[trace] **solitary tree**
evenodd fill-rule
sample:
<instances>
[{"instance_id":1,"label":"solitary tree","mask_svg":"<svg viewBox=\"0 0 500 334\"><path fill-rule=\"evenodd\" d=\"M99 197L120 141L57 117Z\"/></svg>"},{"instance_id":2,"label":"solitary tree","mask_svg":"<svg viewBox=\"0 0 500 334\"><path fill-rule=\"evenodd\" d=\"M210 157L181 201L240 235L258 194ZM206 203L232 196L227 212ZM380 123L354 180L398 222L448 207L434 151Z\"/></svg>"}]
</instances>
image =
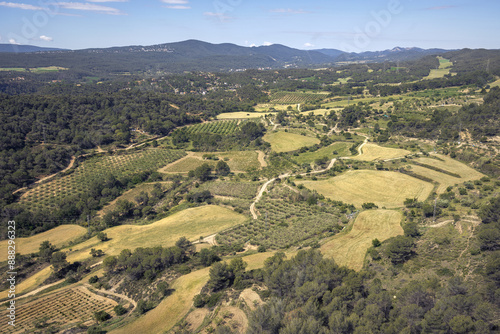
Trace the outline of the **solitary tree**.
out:
<instances>
[{"instance_id":1,"label":"solitary tree","mask_svg":"<svg viewBox=\"0 0 500 334\"><path fill-rule=\"evenodd\" d=\"M223 160L219 160L216 166L216 173L219 175L223 176L227 176L230 172L230 168L228 164L224 161Z\"/></svg>"}]
</instances>

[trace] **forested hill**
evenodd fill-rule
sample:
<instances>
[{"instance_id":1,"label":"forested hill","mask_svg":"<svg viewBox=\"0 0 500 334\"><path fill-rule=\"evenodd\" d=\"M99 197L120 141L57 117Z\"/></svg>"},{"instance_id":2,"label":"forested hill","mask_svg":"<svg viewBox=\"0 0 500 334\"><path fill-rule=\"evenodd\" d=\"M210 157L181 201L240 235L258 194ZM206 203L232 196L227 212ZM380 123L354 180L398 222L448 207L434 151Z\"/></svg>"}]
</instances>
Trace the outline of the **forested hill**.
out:
<instances>
[{"instance_id":1,"label":"forested hill","mask_svg":"<svg viewBox=\"0 0 500 334\"><path fill-rule=\"evenodd\" d=\"M67 49L53 48L40 47L29 45L6 44L5 44L0 44L0 53L24 53L39 52L60 51L68 51Z\"/></svg>"}]
</instances>

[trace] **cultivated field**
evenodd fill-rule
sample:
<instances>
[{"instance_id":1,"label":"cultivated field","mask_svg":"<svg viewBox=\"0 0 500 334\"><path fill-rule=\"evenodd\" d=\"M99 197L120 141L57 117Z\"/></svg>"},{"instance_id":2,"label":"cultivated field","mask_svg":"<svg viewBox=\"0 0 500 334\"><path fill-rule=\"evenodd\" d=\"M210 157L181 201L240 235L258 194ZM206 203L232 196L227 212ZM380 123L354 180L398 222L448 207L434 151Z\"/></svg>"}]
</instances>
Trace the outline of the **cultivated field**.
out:
<instances>
[{"instance_id":1,"label":"cultivated field","mask_svg":"<svg viewBox=\"0 0 500 334\"><path fill-rule=\"evenodd\" d=\"M282 104L289 104L310 103L314 103L319 101L325 98L329 93L313 93L291 92L277 92L271 95L271 103Z\"/></svg>"},{"instance_id":2,"label":"cultivated field","mask_svg":"<svg viewBox=\"0 0 500 334\"><path fill-rule=\"evenodd\" d=\"M305 146L311 146L315 144L319 144L321 142L316 138L308 137L297 134L281 131L269 133L264 136L263 140L270 143L272 149L276 152L286 152L293 151Z\"/></svg>"},{"instance_id":3,"label":"cultivated field","mask_svg":"<svg viewBox=\"0 0 500 334\"><path fill-rule=\"evenodd\" d=\"M110 240L105 242L101 242L95 237L73 247L71 252L68 253L68 261L72 262L84 259L90 257L89 253L91 248L102 249L106 255L117 255L124 249L128 249L132 250L136 248L145 246L149 247L160 246L166 247L173 246L178 239L183 236L192 241L196 240L201 236L205 236L213 234L243 222L248 218L231 210L219 206L211 205L199 207L184 210L173 215L148 225L141 226L131 225L123 225L110 228L104 231Z\"/></svg>"},{"instance_id":4,"label":"cultivated field","mask_svg":"<svg viewBox=\"0 0 500 334\"><path fill-rule=\"evenodd\" d=\"M349 148L353 143L340 142L336 142L331 145L319 149L313 152L305 152L293 157L294 160L299 163L311 163L318 159L326 156L330 159L340 156L345 157L343 156L348 156L351 154Z\"/></svg>"},{"instance_id":5,"label":"cultivated field","mask_svg":"<svg viewBox=\"0 0 500 334\"><path fill-rule=\"evenodd\" d=\"M46 183L41 184L25 193L20 199L20 203L31 208L40 209L48 209L55 208L58 202L65 198L85 193L91 186L95 182L102 182L103 178L108 175L112 175L118 178L146 171L154 171L168 163L179 159L186 154L182 151L172 150L161 148L148 149L137 152L120 155L105 156L92 158L81 163L71 174L58 178L53 179Z\"/></svg>"},{"instance_id":6,"label":"cultivated field","mask_svg":"<svg viewBox=\"0 0 500 334\"><path fill-rule=\"evenodd\" d=\"M328 198L335 200L353 204L359 208L364 203L371 202L380 207L394 208L402 206L406 198L418 198L419 202L425 200L429 195L433 188L432 184L409 176L398 172L363 170L352 170L335 177L326 180L316 181L301 181L297 180L296 183L301 184L310 189L314 190Z\"/></svg>"},{"instance_id":7,"label":"cultivated field","mask_svg":"<svg viewBox=\"0 0 500 334\"><path fill-rule=\"evenodd\" d=\"M28 69L24 68L0 68L0 71L8 71L25 72L29 71L33 73L55 72L57 72L63 70L67 70L67 68L55 66L48 66L50 67L46 67L30 68Z\"/></svg>"},{"instance_id":8,"label":"cultivated field","mask_svg":"<svg viewBox=\"0 0 500 334\"><path fill-rule=\"evenodd\" d=\"M83 286L73 288L69 288L49 295L24 304L20 302L16 303L16 323L15 332L20 333L29 330L33 330L35 320L41 320L45 318L48 324L53 324L62 327L80 322L84 323L88 321L95 322L94 317L94 312L99 311L106 311L109 315L114 315L112 308L118 304L116 301L93 294ZM6 333L11 331L8 327L7 321L0 322L0 332ZM6 319L7 310L3 310L0 312L2 319Z\"/></svg>"},{"instance_id":9,"label":"cultivated field","mask_svg":"<svg viewBox=\"0 0 500 334\"><path fill-rule=\"evenodd\" d=\"M423 79L431 80L429 79L441 78L450 73L450 69L453 65L453 64L450 60L442 58L443 57L437 57L439 61L439 68L437 69L431 69L429 76L428 76Z\"/></svg>"},{"instance_id":10,"label":"cultivated field","mask_svg":"<svg viewBox=\"0 0 500 334\"><path fill-rule=\"evenodd\" d=\"M366 252L371 245L372 240L376 238L381 242L392 237L403 234L403 230L400 224L403 217L399 211L389 210L368 210L360 213L356 219L351 230L348 232L337 235L321 246L321 251L326 258L332 258L340 265L345 265L351 269L358 270L362 268Z\"/></svg>"},{"instance_id":11,"label":"cultivated field","mask_svg":"<svg viewBox=\"0 0 500 334\"><path fill-rule=\"evenodd\" d=\"M362 154L351 159L355 160L370 161L378 160L382 160L393 159L403 157L411 153L411 152L403 149L399 149L383 147L372 143L368 143L363 146L361 150Z\"/></svg>"},{"instance_id":12,"label":"cultivated field","mask_svg":"<svg viewBox=\"0 0 500 334\"><path fill-rule=\"evenodd\" d=\"M228 121L219 121L197 124L190 126L186 127L187 132L192 134L203 133L211 133L225 135L234 133L238 128L238 120L230 120Z\"/></svg>"},{"instance_id":13,"label":"cultivated field","mask_svg":"<svg viewBox=\"0 0 500 334\"><path fill-rule=\"evenodd\" d=\"M217 118L221 120L228 119L251 119L256 118L265 117L265 115L273 115L277 113L273 112L232 112L230 113L224 113L217 116Z\"/></svg>"},{"instance_id":14,"label":"cultivated field","mask_svg":"<svg viewBox=\"0 0 500 334\"><path fill-rule=\"evenodd\" d=\"M447 187L462 183L466 181L477 180L485 175L471 168L464 164L446 156L436 154L435 156L444 161L431 158L419 158L414 160L419 163L430 166L438 170L431 169L424 166L412 165L409 166L411 171L417 174L431 179L438 183L437 193L441 194L445 192ZM440 171L441 170L448 172L448 174Z\"/></svg>"},{"instance_id":15,"label":"cultivated field","mask_svg":"<svg viewBox=\"0 0 500 334\"><path fill-rule=\"evenodd\" d=\"M87 230L83 227L76 225L62 225L47 231L25 238L16 238L16 253L25 254L35 253L39 251L39 247L42 242L47 240L56 247L60 247L85 234ZM7 260L7 252L0 252L0 262ZM0 241L0 249L4 249L7 250L7 240Z\"/></svg>"}]
</instances>

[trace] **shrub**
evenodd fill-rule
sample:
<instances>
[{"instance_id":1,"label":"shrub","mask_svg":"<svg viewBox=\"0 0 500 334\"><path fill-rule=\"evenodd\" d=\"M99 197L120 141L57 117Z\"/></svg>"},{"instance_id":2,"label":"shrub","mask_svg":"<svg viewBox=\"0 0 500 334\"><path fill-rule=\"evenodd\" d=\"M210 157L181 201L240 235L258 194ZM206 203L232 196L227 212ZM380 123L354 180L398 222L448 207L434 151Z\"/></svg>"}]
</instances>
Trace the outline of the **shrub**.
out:
<instances>
[{"instance_id":1,"label":"shrub","mask_svg":"<svg viewBox=\"0 0 500 334\"><path fill-rule=\"evenodd\" d=\"M127 309L126 309L121 305L117 305L114 307L114 311L117 316L120 316L126 314L128 312Z\"/></svg>"}]
</instances>

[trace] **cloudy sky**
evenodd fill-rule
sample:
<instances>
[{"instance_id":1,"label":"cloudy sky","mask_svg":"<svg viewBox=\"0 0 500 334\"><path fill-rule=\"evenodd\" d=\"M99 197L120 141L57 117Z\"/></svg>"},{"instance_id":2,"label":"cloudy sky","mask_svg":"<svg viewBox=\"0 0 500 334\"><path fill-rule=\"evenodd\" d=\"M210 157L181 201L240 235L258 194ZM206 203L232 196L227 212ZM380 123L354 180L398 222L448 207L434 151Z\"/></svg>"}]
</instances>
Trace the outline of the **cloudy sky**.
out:
<instances>
[{"instance_id":1,"label":"cloudy sky","mask_svg":"<svg viewBox=\"0 0 500 334\"><path fill-rule=\"evenodd\" d=\"M455 0L311 0L307 1L287 0L97 0L78 1L30 0L14 1L0 1L0 42L75 49L132 45L148 45L194 39L215 43L232 43L244 46L272 44L276 43L302 49L331 48L352 51L385 50L397 46L431 48L500 48L498 33L500 29L500 1L494 0L461 1Z\"/></svg>"}]
</instances>

